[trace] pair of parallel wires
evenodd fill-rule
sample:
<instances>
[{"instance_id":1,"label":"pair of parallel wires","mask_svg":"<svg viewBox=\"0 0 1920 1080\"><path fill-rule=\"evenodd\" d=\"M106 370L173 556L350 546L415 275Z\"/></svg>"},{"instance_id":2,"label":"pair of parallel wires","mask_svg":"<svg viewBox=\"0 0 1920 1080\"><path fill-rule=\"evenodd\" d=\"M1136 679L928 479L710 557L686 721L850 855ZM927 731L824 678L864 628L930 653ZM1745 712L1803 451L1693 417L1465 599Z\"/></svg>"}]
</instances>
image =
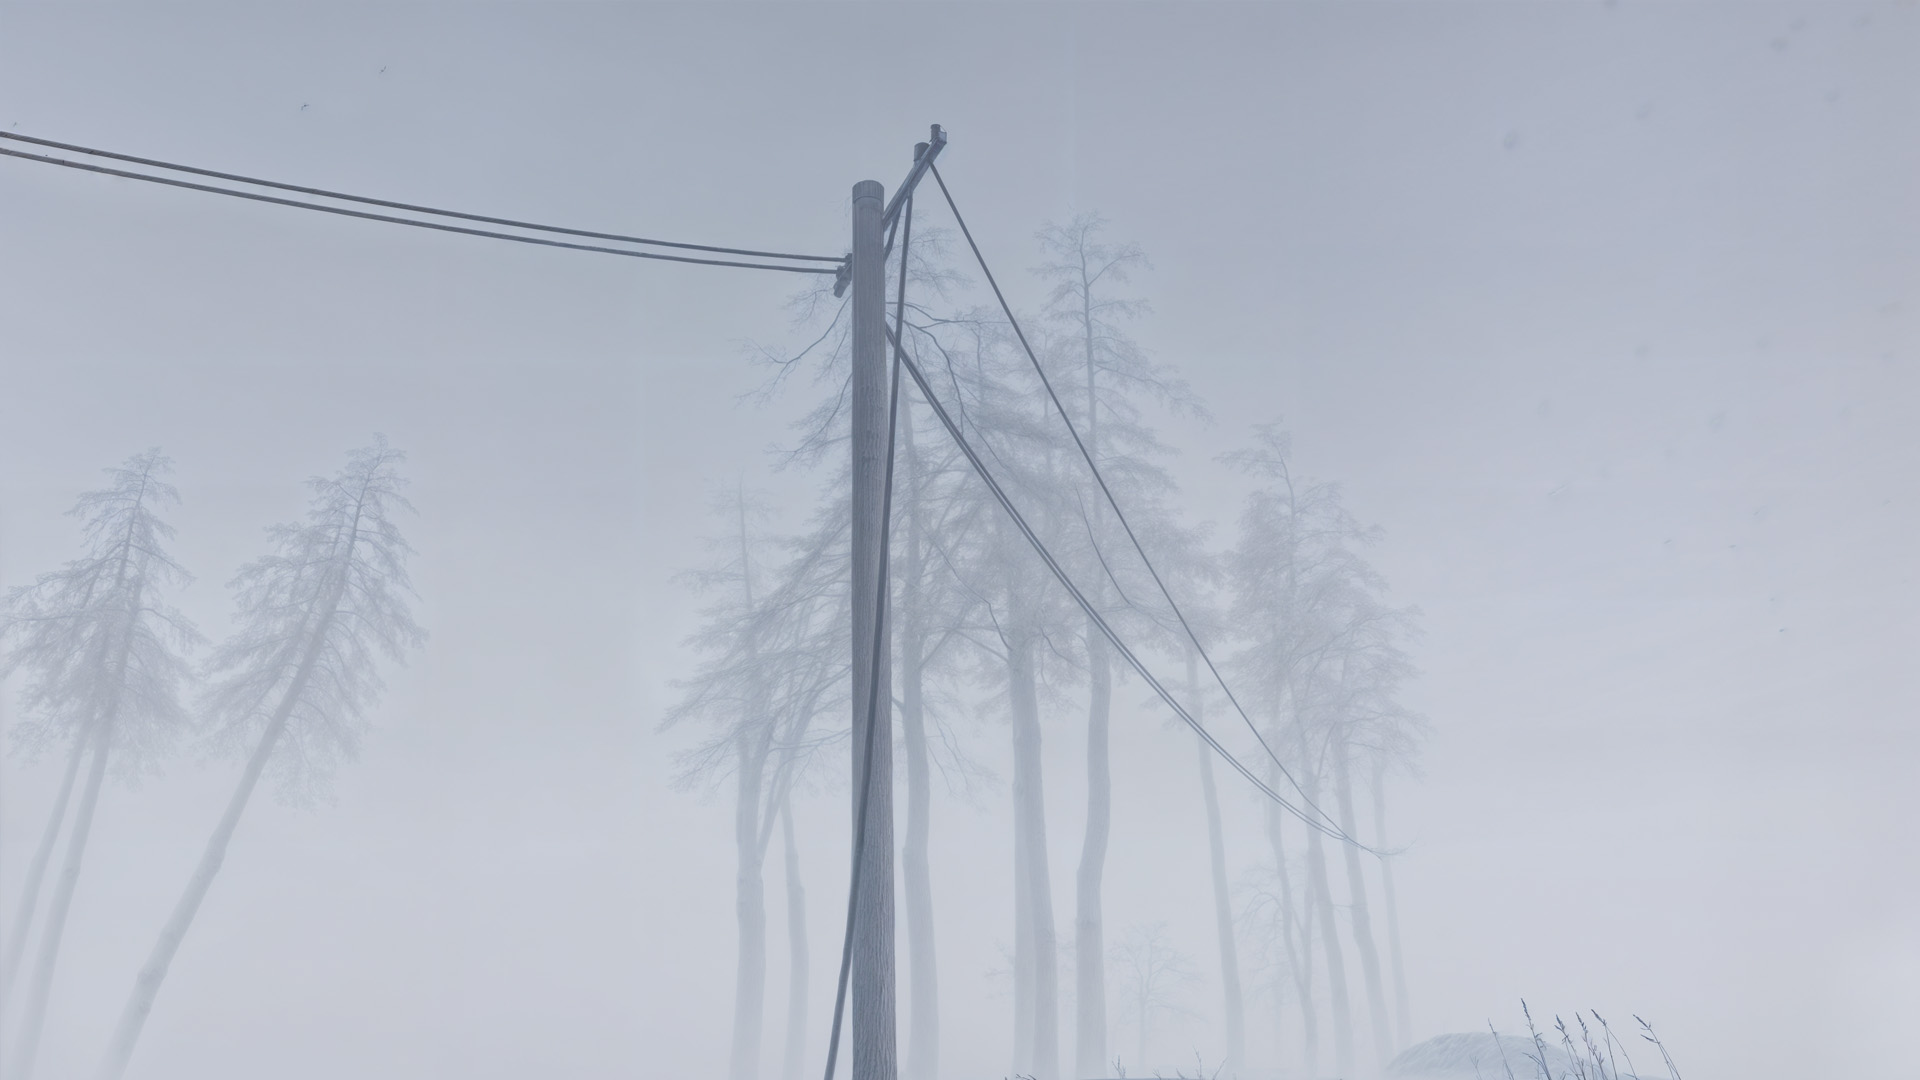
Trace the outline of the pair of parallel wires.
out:
<instances>
[{"instance_id":1,"label":"pair of parallel wires","mask_svg":"<svg viewBox=\"0 0 1920 1080\"><path fill-rule=\"evenodd\" d=\"M137 171L1 146L0 155L97 174L367 220L505 241L652 260L806 274L835 274L844 257L807 255L682 242L559 226L437 208L252 177L1 131L0 139L47 149L140 166L149 171ZM398 211L405 215L376 212L268 194L258 191L180 179L180 175L201 177L240 185ZM521 230L510 232L451 224L449 219ZM622 247L555 239L556 235L628 245ZM708 255L675 254L671 251L702 252ZM719 259L711 255L733 255L740 259Z\"/></svg>"}]
</instances>

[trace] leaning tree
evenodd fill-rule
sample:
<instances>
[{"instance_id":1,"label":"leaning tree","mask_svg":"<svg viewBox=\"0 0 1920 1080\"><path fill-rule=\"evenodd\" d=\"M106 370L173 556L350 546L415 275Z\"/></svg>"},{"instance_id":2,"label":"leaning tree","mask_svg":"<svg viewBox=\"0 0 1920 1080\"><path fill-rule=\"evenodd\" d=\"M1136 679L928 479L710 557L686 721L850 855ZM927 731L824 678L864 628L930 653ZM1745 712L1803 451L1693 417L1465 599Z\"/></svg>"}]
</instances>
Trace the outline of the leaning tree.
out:
<instances>
[{"instance_id":1,"label":"leaning tree","mask_svg":"<svg viewBox=\"0 0 1920 1080\"><path fill-rule=\"evenodd\" d=\"M309 480L310 500L305 520L268 529L270 552L242 568L233 581L238 629L209 659L211 685L204 700L212 745L245 753L245 767L194 871L133 984L98 1072L99 1080L119 1080L125 1071L165 977L222 864L235 831L263 774L272 768L290 793L301 794L324 782L328 763L355 755L362 716L385 688L377 667L381 656L398 663L426 637L411 615L408 560L412 553L393 516L410 508L399 468L405 456L382 440L353 453L340 473Z\"/></svg>"},{"instance_id":2,"label":"leaning tree","mask_svg":"<svg viewBox=\"0 0 1920 1080\"><path fill-rule=\"evenodd\" d=\"M1309 669L1300 691L1300 727L1319 734L1316 775L1330 775L1339 827L1349 838L1359 835L1353 792L1353 758L1407 738L1404 728L1412 719L1397 702L1398 685L1413 672L1400 643L1411 631L1414 612L1394 609L1382 603L1377 591L1383 584L1377 579L1349 579L1330 642ZM1359 846L1355 843L1340 844L1347 880L1349 921L1367 996L1376 1067L1383 1067L1391 1056L1394 1039Z\"/></svg>"},{"instance_id":3,"label":"leaning tree","mask_svg":"<svg viewBox=\"0 0 1920 1080\"><path fill-rule=\"evenodd\" d=\"M1310 812L1328 822L1319 805L1325 772L1324 739L1316 726L1325 716L1313 708L1326 665L1338 654L1352 596L1375 575L1356 550L1373 536L1345 509L1338 485L1303 481L1293 469L1289 436L1276 423L1258 426L1253 444L1226 459L1258 481L1240 516L1238 541L1227 560L1232 619L1240 632L1240 647L1230 660L1250 706L1264 714L1274 783L1297 787ZM1337 1071L1351 1072L1353 1034L1345 958L1336 923L1321 830L1306 828L1306 880L1297 898L1290 872L1285 820L1275 807L1268 807L1267 834L1280 887L1278 920L1303 1028L1302 1051L1307 1071L1317 1071L1313 929L1325 963Z\"/></svg>"},{"instance_id":4,"label":"leaning tree","mask_svg":"<svg viewBox=\"0 0 1920 1080\"><path fill-rule=\"evenodd\" d=\"M1151 358L1128 334L1126 325L1146 311L1146 303L1125 291L1131 274L1147 265L1139 246L1108 241L1103 217L1085 212L1065 224L1045 226L1038 236L1045 262L1035 271L1050 288L1043 314L1050 334L1040 355L1061 406L1072 419L1082 448L1099 468L1137 531L1162 518L1174 483L1161 464L1168 452L1147 421L1147 405L1175 412L1198 409L1187 385ZM1106 1066L1107 1027L1103 882L1111 829L1110 720L1114 670L1106 640L1088 620L1082 646L1088 686L1087 811L1076 880L1075 953L1075 1077L1099 1076ZM1069 566L1091 602L1111 620L1132 623L1124 582L1132 581L1132 595L1158 599L1103 498L1092 477L1069 460L1060 482L1078 492L1073 509L1080 529Z\"/></svg>"},{"instance_id":5,"label":"leaning tree","mask_svg":"<svg viewBox=\"0 0 1920 1080\"><path fill-rule=\"evenodd\" d=\"M764 864L776 825L785 838L790 966L787 1062L790 1071L800 1050L806 1003L804 909L789 803L794 784L820 744L844 733L837 725L823 735L813 731L815 718L844 702L850 653L835 616L847 604L846 514L821 513L814 531L795 539L769 537L759 523L767 514L763 504L737 489L720 502L732 535L711 544L716 556L710 566L689 576L691 583L710 597L701 628L688 643L704 657L695 674L681 685L685 695L662 720L662 727L699 723L708 734L681 758L680 781L686 786L732 782L734 797L737 947L733 1035L729 1074L735 1080L750 1080L759 1075L764 1020L766 940Z\"/></svg>"},{"instance_id":6,"label":"leaning tree","mask_svg":"<svg viewBox=\"0 0 1920 1080\"><path fill-rule=\"evenodd\" d=\"M13 1036L12 1076L27 1080L33 1072L66 924L110 758L131 774L152 763L186 725L180 694L189 673L179 651L199 641L192 625L163 599L167 588L185 583L189 576L164 548L175 532L158 514L180 498L166 479L172 463L154 448L109 471L109 486L82 495L70 514L84 521L85 554L67 565L9 593L0 612L0 637L6 647L0 675L21 671L26 677L21 705L30 718L14 728L15 747L32 754L63 745L67 757L63 780L28 872L6 947L0 985L9 990L26 950L46 872L84 761L87 773L74 814L63 863L48 906L20 1026Z\"/></svg>"}]
</instances>

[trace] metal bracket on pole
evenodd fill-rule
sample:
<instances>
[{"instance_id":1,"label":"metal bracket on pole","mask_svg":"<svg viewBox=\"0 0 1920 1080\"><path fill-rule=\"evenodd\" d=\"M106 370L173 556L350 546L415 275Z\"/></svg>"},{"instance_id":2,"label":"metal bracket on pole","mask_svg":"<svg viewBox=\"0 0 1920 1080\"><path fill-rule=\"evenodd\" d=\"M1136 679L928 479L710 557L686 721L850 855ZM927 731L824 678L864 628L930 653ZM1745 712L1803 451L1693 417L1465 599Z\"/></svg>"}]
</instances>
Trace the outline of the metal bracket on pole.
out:
<instances>
[{"instance_id":1,"label":"metal bracket on pole","mask_svg":"<svg viewBox=\"0 0 1920 1080\"><path fill-rule=\"evenodd\" d=\"M883 212L880 223L883 230L890 227L906 201L948 140L946 134L940 125L934 124L931 128L927 151L918 157L906 178L897 189Z\"/></svg>"},{"instance_id":2,"label":"metal bracket on pole","mask_svg":"<svg viewBox=\"0 0 1920 1080\"><path fill-rule=\"evenodd\" d=\"M903 183L898 187L882 213L880 227L883 231L889 228L935 158L948 141L942 126L931 125L929 142L925 144L926 150L918 155L914 164ZM842 297L851 281L851 255L837 267L833 293L836 298Z\"/></svg>"}]
</instances>

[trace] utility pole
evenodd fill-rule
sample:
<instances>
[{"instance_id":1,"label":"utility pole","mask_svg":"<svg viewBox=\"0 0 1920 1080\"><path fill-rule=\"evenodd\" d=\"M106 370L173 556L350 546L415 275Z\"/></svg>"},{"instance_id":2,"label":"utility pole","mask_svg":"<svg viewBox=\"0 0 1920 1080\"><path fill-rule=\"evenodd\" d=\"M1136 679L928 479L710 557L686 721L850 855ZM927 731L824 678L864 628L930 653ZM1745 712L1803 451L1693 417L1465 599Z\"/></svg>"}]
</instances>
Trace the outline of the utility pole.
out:
<instances>
[{"instance_id":1,"label":"utility pole","mask_svg":"<svg viewBox=\"0 0 1920 1080\"><path fill-rule=\"evenodd\" d=\"M850 979L852 1080L897 1080L890 650L889 604L882 590L881 538L887 462L889 385L885 328L885 255L883 247L883 186L869 179L855 185L852 192L851 305L851 508L852 720L853 832L858 863Z\"/></svg>"},{"instance_id":2,"label":"utility pole","mask_svg":"<svg viewBox=\"0 0 1920 1080\"><path fill-rule=\"evenodd\" d=\"M879 181L859 181L852 190L852 246L842 287L851 291L851 586L853 827L855 866L850 973L851 1021L851 1080L897 1080L890 613L882 539L887 504L891 385L885 319L886 248L883 236L947 139L937 124L928 143L916 146L914 166L889 204Z\"/></svg>"}]
</instances>

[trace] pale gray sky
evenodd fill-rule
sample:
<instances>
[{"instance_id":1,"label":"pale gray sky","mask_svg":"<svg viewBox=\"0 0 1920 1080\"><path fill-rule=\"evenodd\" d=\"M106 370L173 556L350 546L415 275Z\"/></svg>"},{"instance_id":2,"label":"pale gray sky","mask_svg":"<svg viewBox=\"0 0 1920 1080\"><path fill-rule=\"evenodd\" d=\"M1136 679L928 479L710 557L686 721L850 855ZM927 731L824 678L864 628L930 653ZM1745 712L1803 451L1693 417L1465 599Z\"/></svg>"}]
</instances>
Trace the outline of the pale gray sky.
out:
<instances>
[{"instance_id":1,"label":"pale gray sky","mask_svg":"<svg viewBox=\"0 0 1920 1080\"><path fill-rule=\"evenodd\" d=\"M1306 471L1346 483L1352 506L1387 530L1378 557L1399 598L1427 612L1413 699L1437 734L1394 810L1413 843L1399 876L1417 1024L1425 1033L1518 1023L1518 1003L1654 1018L1692 1076L1892 1076L1907 1068L1920 976L1915 547L1920 278L1920 10L1913 4L1622 3L66 6L0 3L0 128L281 179L561 224L821 254L842 251L850 184L897 181L930 121L952 132L942 169L1019 304L1034 306L1032 233L1045 221L1096 208L1154 258L1140 338L1209 400L1216 422L1170 426L1194 514L1230 526L1243 481L1211 464L1256 422L1284 416ZM548 251L356 222L0 160L0 586L69 558L76 537L62 510L110 464L156 443L178 460L180 557L201 579L179 599L216 639L228 626L224 582L302 502L297 484L379 430L412 453L424 654L394 684L331 809L254 808L164 991L134 1066L140 1077L715 1074L725 1054L733 951L727 809L666 787L681 736L655 733L695 605L671 576L699 560L704 492L740 478L804 502L813 481L771 471L767 451L800 398L756 410L747 343L789 343L786 278ZM186 761L103 806L46 1043L47 1077L87 1067L225 795L235 767ZM1122 689L1109 924L1163 920L1196 957L1210 956L1190 745ZM985 974L1010 936L1005 791L936 805L936 855L951 1076L1003 1074L1008 1003ZM845 864L844 793L825 790L804 808L819 1021L826 1015ZM56 768L0 765L0 902L11 904ZM1075 709L1048 728L1056 890L1063 906L1079 828ZM1242 869L1257 856L1252 801L1231 792L1230 858ZM1005 728L982 721L967 736L997 762ZM1207 1022L1169 1043L1218 1044Z\"/></svg>"}]
</instances>

